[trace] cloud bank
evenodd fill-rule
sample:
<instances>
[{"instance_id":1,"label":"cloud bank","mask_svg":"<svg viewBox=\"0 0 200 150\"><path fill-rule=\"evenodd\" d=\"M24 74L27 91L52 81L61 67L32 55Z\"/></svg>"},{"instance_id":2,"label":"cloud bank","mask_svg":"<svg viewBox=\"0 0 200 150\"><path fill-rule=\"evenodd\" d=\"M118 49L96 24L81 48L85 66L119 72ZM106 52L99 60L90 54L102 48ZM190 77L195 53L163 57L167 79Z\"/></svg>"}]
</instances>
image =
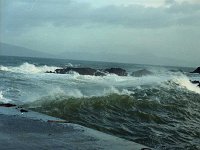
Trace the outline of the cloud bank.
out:
<instances>
[{"instance_id":1,"label":"cloud bank","mask_svg":"<svg viewBox=\"0 0 200 150\"><path fill-rule=\"evenodd\" d=\"M100 25L123 26L133 28L160 28L177 25L184 25L199 26L200 24L200 15L200 3L194 3L184 2L180 3L173 1L167 0L165 5L158 7L146 7L145 5L133 4L127 6L121 5L120 6L114 5L109 5L98 8L92 7L91 3L83 3L74 1L66 0L54 1L56 0L45 0L41 1L33 0L29 1L21 0L17 1L5 0L1 3L4 5L2 14L3 16L4 27L8 30L20 30L28 28L33 27L39 26L47 24L51 24L55 26L78 26L92 24L96 25Z\"/></svg>"},{"instance_id":2,"label":"cloud bank","mask_svg":"<svg viewBox=\"0 0 200 150\"><path fill-rule=\"evenodd\" d=\"M3 6L1 10L1 20L0 25L2 34L0 37L0 41L30 48L53 53L60 51L60 52L71 51L84 51L93 53L99 55L103 52L107 52L113 54L128 54L133 55L141 53L150 53L154 55L178 58L183 60L188 59L194 63L190 65L196 65L197 60L196 56L200 54L199 47L200 45L198 41L200 34L200 2L195 0L163 0L159 1L153 0L130 0L119 1L107 0L96 1L88 0L84 1L78 0L41 0L20 0L16 1L10 0L0 0L1 5Z\"/></svg>"}]
</instances>

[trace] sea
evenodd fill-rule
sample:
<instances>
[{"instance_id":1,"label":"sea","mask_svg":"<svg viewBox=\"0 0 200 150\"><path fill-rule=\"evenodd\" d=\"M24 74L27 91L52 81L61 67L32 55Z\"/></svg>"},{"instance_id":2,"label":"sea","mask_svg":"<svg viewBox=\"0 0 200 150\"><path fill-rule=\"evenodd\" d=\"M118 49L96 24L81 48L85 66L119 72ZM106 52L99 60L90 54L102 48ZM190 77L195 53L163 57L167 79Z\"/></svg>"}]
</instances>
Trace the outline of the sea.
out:
<instances>
[{"instance_id":1,"label":"sea","mask_svg":"<svg viewBox=\"0 0 200 150\"><path fill-rule=\"evenodd\" d=\"M106 133L145 145L158 150L200 150L200 88L196 85L191 83L190 80L200 80L200 74L193 74L188 73L196 68L184 67L156 66L150 65L134 64L72 60L22 57L0 56L0 103L13 103L35 111L64 119L72 123L79 124ZM75 72L71 72L67 74L44 73L47 71L53 71L56 69L66 67L89 67L98 69L113 68L119 67L124 69L128 72L129 76L118 76L114 74L108 74L104 76L81 75ZM131 75L131 73L143 69L145 69L153 73L152 74L136 77Z\"/></svg>"}]
</instances>

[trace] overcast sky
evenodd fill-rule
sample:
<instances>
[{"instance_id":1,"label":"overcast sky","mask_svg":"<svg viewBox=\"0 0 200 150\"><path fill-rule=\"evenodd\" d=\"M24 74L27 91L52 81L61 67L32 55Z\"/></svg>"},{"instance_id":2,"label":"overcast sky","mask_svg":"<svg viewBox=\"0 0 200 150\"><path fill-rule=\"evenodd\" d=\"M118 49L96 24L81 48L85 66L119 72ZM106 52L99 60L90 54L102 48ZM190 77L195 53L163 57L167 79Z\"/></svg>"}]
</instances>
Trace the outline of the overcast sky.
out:
<instances>
[{"instance_id":1,"label":"overcast sky","mask_svg":"<svg viewBox=\"0 0 200 150\"><path fill-rule=\"evenodd\" d=\"M120 59L113 57L114 61L132 62L135 63L134 58L143 55L150 57L155 57L175 59L192 66L200 65L200 0L0 0L0 9L1 13L0 28L0 41L6 43L25 47L40 51L58 54L65 52L72 52L91 53L97 56L106 58L106 54L117 56L123 55L124 57ZM126 59L126 56L133 56L133 60ZM141 63L146 62L141 60Z\"/></svg>"}]
</instances>

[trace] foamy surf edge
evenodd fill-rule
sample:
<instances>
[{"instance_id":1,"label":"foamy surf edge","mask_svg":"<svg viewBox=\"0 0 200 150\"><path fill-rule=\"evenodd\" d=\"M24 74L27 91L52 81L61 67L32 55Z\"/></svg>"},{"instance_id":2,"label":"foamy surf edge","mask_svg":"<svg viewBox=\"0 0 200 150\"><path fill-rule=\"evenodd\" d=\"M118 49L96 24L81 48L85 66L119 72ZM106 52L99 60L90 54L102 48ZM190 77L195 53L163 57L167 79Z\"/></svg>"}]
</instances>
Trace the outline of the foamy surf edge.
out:
<instances>
[{"instance_id":1,"label":"foamy surf edge","mask_svg":"<svg viewBox=\"0 0 200 150\"><path fill-rule=\"evenodd\" d=\"M3 71L19 73L24 73L28 74L26 73L32 74L41 73L45 73L47 71L56 71L54 70L59 68L61 67L51 66L44 65L42 66L37 66L33 64L31 64L27 62L23 63L22 65L14 67L12 66L0 66L0 70Z\"/></svg>"},{"instance_id":2,"label":"foamy surf edge","mask_svg":"<svg viewBox=\"0 0 200 150\"><path fill-rule=\"evenodd\" d=\"M5 98L3 94L3 91L0 91L0 104L1 102L4 103L8 103L12 102L12 100Z\"/></svg>"}]
</instances>

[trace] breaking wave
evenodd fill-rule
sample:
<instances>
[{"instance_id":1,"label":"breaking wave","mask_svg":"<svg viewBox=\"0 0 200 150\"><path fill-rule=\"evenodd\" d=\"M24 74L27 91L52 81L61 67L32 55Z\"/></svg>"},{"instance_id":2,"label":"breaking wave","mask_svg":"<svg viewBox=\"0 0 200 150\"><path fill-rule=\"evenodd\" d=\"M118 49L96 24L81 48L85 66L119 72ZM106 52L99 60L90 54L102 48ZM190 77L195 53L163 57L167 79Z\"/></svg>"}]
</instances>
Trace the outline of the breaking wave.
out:
<instances>
[{"instance_id":1,"label":"breaking wave","mask_svg":"<svg viewBox=\"0 0 200 150\"><path fill-rule=\"evenodd\" d=\"M41 97L35 101L27 103L23 106L36 111L64 119L70 122L79 124L136 142L158 149L164 149L164 146L177 149L176 143L181 143L178 148L185 147L199 149L196 146L200 141L195 139L200 138L200 131L194 129L198 128L200 120L200 110L198 109L200 106L200 88L196 85L191 83L189 78L182 74L178 76L147 76L138 78L129 76L127 77L121 77L113 75L109 75L104 77L86 76L76 74L70 76L75 78L78 84L82 82L89 85L94 83L100 85L108 83L109 87L103 88L97 92L85 93L82 89L75 88L64 90L60 88L54 88L50 95Z\"/></svg>"},{"instance_id":2,"label":"breaking wave","mask_svg":"<svg viewBox=\"0 0 200 150\"><path fill-rule=\"evenodd\" d=\"M70 122L79 124L105 132L117 136L143 144L152 147L156 145L162 145L162 147L153 147L157 149L165 147L177 148L175 143L183 143L177 147L193 147L192 143L197 145L200 141L195 139L200 138L200 131L195 129L197 129L200 121L200 109L196 109L200 107L200 95L186 89L174 82L165 82L167 84L148 87L137 88L130 90L120 90L112 87L106 95L98 96L91 96L89 97L85 96L79 91L76 93L81 93L79 97L75 97L67 94L56 94L40 98L39 100L25 105L29 109L64 119Z\"/></svg>"},{"instance_id":3,"label":"breaking wave","mask_svg":"<svg viewBox=\"0 0 200 150\"><path fill-rule=\"evenodd\" d=\"M3 96L3 91L0 91L0 103L8 103L13 101L9 99L8 99Z\"/></svg>"},{"instance_id":4,"label":"breaking wave","mask_svg":"<svg viewBox=\"0 0 200 150\"><path fill-rule=\"evenodd\" d=\"M95 62L86 62L78 61L43 59L27 58L7 59L1 60L0 71L0 102L11 102L39 112L64 119L70 122L79 124L117 136L149 146L153 148L165 150L170 149L200 149L200 132L199 128L200 124L200 89L197 85L190 82L195 80L200 81L200 76L188 73L193 68L167 67L127 64L119 64ZM105 76L99 76L81 75L75 72L67 74L62 74L44 73L47 71L53 71L58 68L57 66L68 67L83 67L100 68L104 69L108 67L118 67L126 69L129 74L128 76L118 76L114 74L108 74ZM15 65L25 61L26 62L17 66ZM133 74L133 72L139 72L139 74ZM151 72L151 74L145 74L145 72ZM27 62L38 62L36 64ZM67 63L72 61L73 64Z\"/></svg>"},{"instance_id":5,"label":"breaking wave","mask_svg":"<svg viewBox=\"0 0 200 150\"><path fill-rule=\"evenodd\" d=\"M187 76L183 76L182 74L182 76L174 78L173 81L179 85L185 88L190 91L192 91L196 93L200 94L200 88L196 85L198 84L195 84L191 83L189 78Z\"/></svg>"},{"instance_id":6,"label":"breaking wave","mask_svg":"<svg viewBox=\"0 0 200 150\"><path fill-rule=\"evenodd\" d=\"M76 97L78 94L79 98L81 96L102 96L113 93L122 95L123 94L132 94L134 89L139 88L148 88L154 86L162 86L170 88L177 88L181 90L185 90L200 94L200 89L197 85L190 82L191 79L183 74L178 76L155 75L153 76L135 77L129 76L123 77L115 75L109 75L101 77L100 76L80 75L76 73L72 74L69 74L61 76L52 75L45 78L51 79L52 77L57 80L57 79L62 80L63 85L65 82L67 87L69 83L73 83L66 89L62 91L64 92L62 93L67 92L67 96L68 95ZM85 89L89 90L86 92L90 91L90 86L93 87L90 94L86 94L77 87L82 86L80 85L85 86L84 90ZM54 86L51 92L55 90ZM76 93L73 95L69 92ZM95 92L96 87L98 90Z\"/></svg>"},{"instance_id":7,"label":"breaking wave","mask_svg":"<svg viewBox=\"0 0 200 150\"><path fill-rule=\"evenodd\" d=\"M0 70L2 71L6 71L20 73L27 73L31 74L40 73L45 73L47 71L53 71L58 68L60 67L48 66L47 65L41 66L37 66L33 64L30 64L26 62L22 64L22 65L14 67L12 66L0 66Z\"/></svg>"}]
</instances>

